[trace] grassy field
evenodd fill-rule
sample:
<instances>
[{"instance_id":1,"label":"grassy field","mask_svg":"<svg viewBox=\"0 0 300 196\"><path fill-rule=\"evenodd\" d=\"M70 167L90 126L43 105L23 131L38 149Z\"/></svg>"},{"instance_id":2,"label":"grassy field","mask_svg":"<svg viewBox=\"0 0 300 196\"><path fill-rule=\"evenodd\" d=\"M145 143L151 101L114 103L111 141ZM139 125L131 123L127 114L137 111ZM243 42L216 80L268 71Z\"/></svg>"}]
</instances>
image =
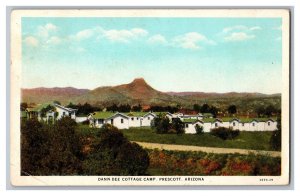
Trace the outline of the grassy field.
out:
<instances>
[{"instance_id":1,"label":"grassy field","mask_svg":"<svg viewBox=\"0 0 300 196\"><path fill-rule=\"evenodd\" d=\"M254 176L258 175L267 176L273 176L280 175L281 167L281 160L278 156L276 158L263 155L257 155L251 154L247 155L233 154L219 154L200 152L166 151L168 150L147 149L149 157L150 164L147 171L147 175L151 175L155 176L166 175L174 176L179 175L197 175L222 176L226 175L231 176ZM127 130L121 130L126 138L132 141L137 141L161 143L202 146L213 147L251 149L262 150L270 150L269 145L269 140L272 133L270 132L241 132L239 136L235 139L226 141L206 133L202 135L189 135L185 134L181 135L171 134L157 134L149 128L132 128ZM79 125L76 131L83 138L93 138L100 129L91 128L86 125Z\"/></svg>"},{"instance_id":2,"label":"grassy field","mask_svg":"<svg viewBox=\"0 0 300 196\"><path fill-rule=\"evenodd\" d=\"M123 134L130 140L133 141L150 142L154 143L173 144L187 145L202 146L210 147L233 148L247 149L260 150L270 150L269 142L272 132L240 132L240 135L233 140L223 140L217 137L213 136L208 133L205 133L201 135L195 135L185 134L181 135L173 134L157 134L149 128L132 128L127 130L122 130Z\"/></svg>"},{"instance_id":3,"label":"grassy field","mask_svg":"<svg viewBox=\"0 0 300 196\"><path fill-rule=\"evenodd\" d=\"M174 134L158 134L153 130L147 127L148 128L133 128L121 130L122 133L131 141L150 142L154 143L171 144L189 145L198 146L210 147L231 148L247 149L258 150L271 150L269 142L272 132L240 132L239 136L232 140L223 140L208 133L205 133L201 135L184 134L180 135ZM96 133L98 129L88 127L87 125L79 125L77 130L81 135L86 136L92 135Z\"/></svg>"}]
</instances>

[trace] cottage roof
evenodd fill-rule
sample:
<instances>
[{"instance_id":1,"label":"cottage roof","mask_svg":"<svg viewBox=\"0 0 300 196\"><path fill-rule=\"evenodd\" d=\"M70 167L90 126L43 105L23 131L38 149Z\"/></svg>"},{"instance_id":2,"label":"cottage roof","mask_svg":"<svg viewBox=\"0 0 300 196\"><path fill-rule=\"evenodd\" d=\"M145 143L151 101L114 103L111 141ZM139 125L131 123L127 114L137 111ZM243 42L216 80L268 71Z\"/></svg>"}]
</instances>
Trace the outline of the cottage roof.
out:
<instances>
[{"instance_id":1,"label":"cottage roof","mask_svg":"<svg viewBox=\"0 0 300 196\"><path fill-rule=\"evenodd\" d=\"M62 106L58 104L54 104L56 103L52 104L56 107L58 107L65 110L69 112L77 111L78 109L69 108Z\"/></svg>"},{"instance_id":2,"label":"cottage roof","mask_svg":"<svg viewBox=\"0 0 300 196\"><path fill-rule=\"evenodd\" d=\"M182 121L185 123L189 123L193 124L197 122L203 122L197 119L183 119Z\"/></svg>"},{"instance_id":3,"label":"cottage roof","mask_svg":"<svg viewBox=\"0 0 300 196\"><path fill-rule=\"evenodd\" d=\"M104 119L112 117L115 113L111 112L106 112L108 111L102 112L104 111L97 111L99 112L95 112L91 114L91 117L95 119Z\"/></svg>"},{"instance_id":4,"label":"cottage roof","mask_svg":"<svg viewBox=\"0 0 300 196\"><path fill-rule=\"evenodd\" d=\"M146 115L147 114L149 113L147 112L130 112L126 113L122 113L130 117L142 117Z\"/></svg>"},{"instance_id":5,"label":"cottage roof","mask_svg":"<svg viewBox=\"0 0 300 196\"><path fill-rule=\"evenodd\" d=\"M219 119L223 121L221 122L229 122L236 121L240 121L240 119L232 117L226 117Z\"/></svg>"},{"instance_id":6,"label":"cottage roof","mask_svg":"<svg viewBox=\"0 0 300 196\"><path fill-rule=\"evenodd\" d=\"M214 118L205 118L201 120L205 123L212 123L217 121L222 122L220 119Z\"/></svg>"}]
</instances>

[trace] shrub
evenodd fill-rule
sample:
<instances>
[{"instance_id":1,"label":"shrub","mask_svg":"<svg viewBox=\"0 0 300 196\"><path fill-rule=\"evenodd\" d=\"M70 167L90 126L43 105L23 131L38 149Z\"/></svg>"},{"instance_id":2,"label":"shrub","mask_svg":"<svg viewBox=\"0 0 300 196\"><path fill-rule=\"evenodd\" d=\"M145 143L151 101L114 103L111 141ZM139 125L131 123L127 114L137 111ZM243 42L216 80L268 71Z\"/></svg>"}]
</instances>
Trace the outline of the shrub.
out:
<instances>
[{"instance_id":1,"label":"shrub","mask_svg":"<svg viewBox=\"0 0 300 196\"><path fill-rule=\"evenodd\" d=\"M167 117L163 117L159 116L161 117L154 118L153 122L152 127L156 132L156 133L163 134L168 133L168 131L171 127L169 119Z\"/></svg>"},{"instance_id":2,"label":"shrub","mask_svg":"<svg viewBox=\"0 0 300 196\"><path fill-rule=\"evenodd\" d=\"M119 153L117 155L116 159L116 163L120 168L120 175L141 175L145 174L149 165L149 157L147 152L141 147L137 144L136 143L124 142L120 147Z\"/></svg>"},{"instance_id":3,"label":"shrub","mask_svg":"<svg viewBox=\"0 0 300 196\"><path fill-rule=\"evenodd\" d=\"M183 134L184 132L184 123L178 118L174 118L172 121L171 126L174 130L175 129L177 134Z\"/></svg>"},{"instance_id":4,"label":"shrub","mask_svg":"<svg viewBox=\"0 0 300 196\"><path fill-rule=\"evenodd\" d=\"M89 120L86 120L81 123L83 125L89 125L90 124Z\"/></svg>"},{"instance_id":5,"label":"shrub","mask_svg":"<svg viewBox=\"0 0 300 196\"><path fill-rule=\"evenodd\" d=\"M197 124L195 126L196 134L203 134L204 132L203 126L201 126Z\"/></svg>"},{"instance_id":6,"label":"shrub","mask_svg":"<svg viewBox=\"0 0 300 196\"><path fill-rule=\"evenodd\" d=\"M81 147L79 138L75 132L76 123L68 117L60 119L56 125L40 123L39 121L31 119L25 122L21 126L21 161L22 175L75 175L81 173L81 161L82 157L80 151Z\"/></svg>"},{"instance_id":7,"label":"shrub","mask_svg":"<svg viewBox=\"0 0 300 196\"><path fill-rule=\"evenodd\" d=\"M220 138L224 140L231 139L233 139L239 135L240 131L238 130L234 130L231 128L219 127L217 128L211 129L210 134L211 134Z\"/></svg>"},{"instance_id":8,"label":"shrub","mask_svg":"<svg viewBox=\"0 0 300 196\"><path fill-rule=\"evenodd\" d=\"M97 136L92 144L92 148L89 154L84 162L84 174L87 175L141 175L145 174L149 164L149 158L147 152L138 145L134 143L130 143L117 128L109 124L106 124L98 131Z\"/></svg>"},{"instance_id":9,"label":"shrub","mask_svg":"<svg viewBox=\"0 0 300 196\"><path fill-rule=\"evenodd\" d=\"M273 132L272 137L271 135L270 141L271 149L274 150L281 150L281 118L278 118L277 121L277 130Z\"/></svg>"}]
</instances>

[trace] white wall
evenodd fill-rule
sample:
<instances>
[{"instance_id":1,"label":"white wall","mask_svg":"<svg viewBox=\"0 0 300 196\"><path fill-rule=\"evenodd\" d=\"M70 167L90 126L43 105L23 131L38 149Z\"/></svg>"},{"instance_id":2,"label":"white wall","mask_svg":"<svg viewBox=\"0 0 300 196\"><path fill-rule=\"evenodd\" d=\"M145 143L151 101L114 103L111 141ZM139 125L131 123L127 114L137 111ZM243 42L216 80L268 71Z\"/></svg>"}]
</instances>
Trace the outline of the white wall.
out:
<instances>
[{"instance_id":1,"label":"white wall","mask_svg":"<svg viewBox=\"0 0 300 196\"><path fill-rule=\"evenodd\" d=\"M203 124L204 130L204 132L210 132L210 131L212 124L209 122L207 122Z\"/></svg>"},{"instance_id":2,"label":"white wall","mask_svg":"<svg viewBox=\"0 0 300 196\"><path fill-rule=\"evenodd\" d=\"M142 122L141 126L151 126L151 122L154 118L154 116L150 114L148 114L144 116Z\"/></svg>"},{"instance_id":3,"label":"white wall","mask_svg":"<svg viewBox=\"0 0 300 196\"><path fill-rule=\"evenodd\" d=\"M204 124L199 122L195 122L197 123L192 124L194 123L186 123L184 129L186 134L194 134L198 133L196 131L196 125L198 125L204 127Z\"/></svg>"},{"instance_id":4,"label":"white wall","mask_svg":"<svg viewBox=\"0 0 300 196\"><path fill-rule=\"evenodd\" d=\"M87 120L89 118L85 117L76 117L75 120L77 123L81 123Z\"/></svg>"},{"instance_id":5,"label":"white wall","mask_svg":"<svg viewBox=\"0 0 300 196\"><path fill-rule=\"evenodd\" d=\"M70 113L71 113L71 119L75 119L74 120L76 119L75 111L72 111L74 112L69 112L59 107L56 107L55 105L56 110L58 113L57 119L60 119L64 116L69 116Z\"/></svg>"},{"instance_id":6,"label":"white wall","mask_svg":"<svg viewBox=\"0 0 300 196\"><path fill-rule=\"evenodd\" d=\"M270 120L266 122L265 123L265 130L272 131L277 130L277 122L276 121L274 122Z\"/></svg>"},{"instance_id":7,"label":"white wall","mask_svg":"<svg viewBox=\"0 0 300 196\"><path fill-rule=\"evenodd\" d=\"M129 124L129 127L141 127L141 119L142 121L141 117L131 116L130 116L128 120Z\"/></svg>"},{"instance_id":8,"label":"white wall","mask_svg":"<svg viewBox=\"0 0 300 196\"><path fill-rule=\"evenodd\" d=\"M129 127L129 123L128 118L123 117L125 116L119 115L117 115L112 118L113 119L113 123L112 125L118 128L119 129L128 129ZM110 119L106 121L106 123L111 124L111 120L112 119ZM121 120L123 120L123 123L121 123Z\"/></svg>"}]
</instances>

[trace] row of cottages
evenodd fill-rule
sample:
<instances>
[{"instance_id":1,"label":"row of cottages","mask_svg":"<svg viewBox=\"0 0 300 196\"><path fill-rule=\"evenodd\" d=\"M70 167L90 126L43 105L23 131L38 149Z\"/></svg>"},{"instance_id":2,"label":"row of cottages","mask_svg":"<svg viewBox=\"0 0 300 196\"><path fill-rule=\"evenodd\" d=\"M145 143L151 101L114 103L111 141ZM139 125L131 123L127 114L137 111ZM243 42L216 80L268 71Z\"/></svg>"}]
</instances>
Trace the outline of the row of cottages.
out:
<instances>
[{"instance_id":1,"label":"row of cottages","mask_svg":"<svg viewBox=\"0 0 300 196\"><path fill-rule=\"evenodd\" d=\"M191 134L195 134L196 132L196 125L203 127L203 131L206 132L210 132L211 129L221 127L232 128L233 130L250 131L273 131L277 130L277 122L275 119L269 118L260 118L252 119L244 118L240 119L234 118L225 118L221 119L215 118L205 118L201 120L195 119L183 119L184 125L185 133Z\"/></svg>"},{"instance_id":2,"label":"row of cottages","mask_svg":"<svg viewBox=\"0 0 300 196\"><path fill-rule=\"evenodd\" d=\"M76 120L76 115L77 109L68 108L55 103L50 103L46 104L42 104L37 106L37 107L32 108L28 108L24 111L26 112L21 112L22 117L25 118L37 118L38 120L42 120L48 122L52 122L53 120L57 120L63 118L61 117L67 116L71 118L72 119ZM48 107L52 108L46 112L45 115L42 115L43 109L47 108Z\"/></svg>"},{"instance_id":3,"label":"row of cottages","mask_svg":"<svg viewBox=\"0 0 300 196\"><path fill-rule=\"evenodd\" d=\"M94 112L88 116L88 119L91 127L100 128L105 124L110 124L120 129L127 129L131 127L147 127L151 126L151 121L152 123L153 119L160 115L168 117L171 120L173 116L172 115L171 113L165 112L131 112L125 113L115 112L117 113L111 112Z\"/></svg>"}]
</instances>

